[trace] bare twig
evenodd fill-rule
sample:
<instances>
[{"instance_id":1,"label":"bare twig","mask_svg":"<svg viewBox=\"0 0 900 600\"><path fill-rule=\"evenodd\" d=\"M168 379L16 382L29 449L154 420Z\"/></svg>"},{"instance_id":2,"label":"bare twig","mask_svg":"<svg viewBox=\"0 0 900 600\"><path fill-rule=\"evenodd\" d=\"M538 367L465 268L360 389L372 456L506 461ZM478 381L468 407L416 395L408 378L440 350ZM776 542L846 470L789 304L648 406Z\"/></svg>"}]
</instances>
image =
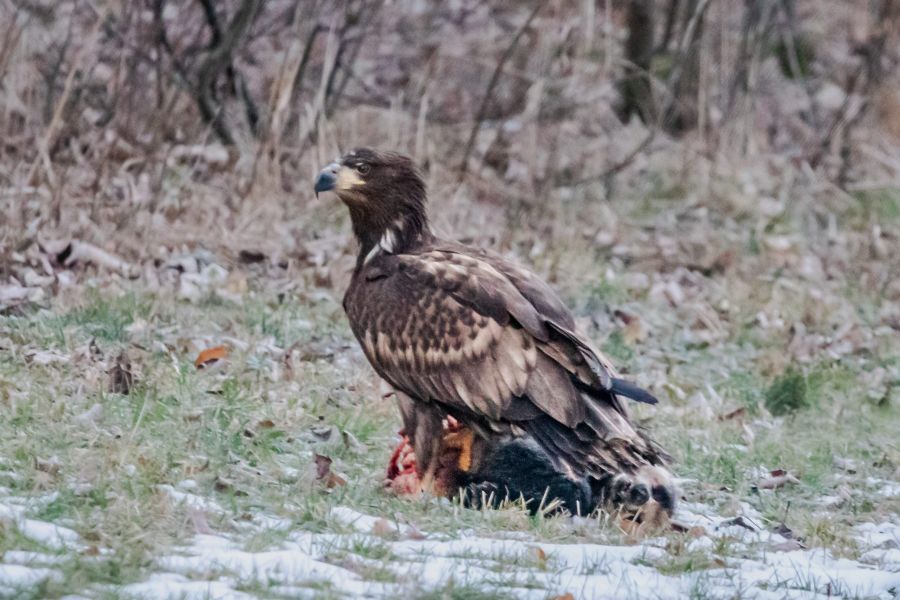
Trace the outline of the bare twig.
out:
<instances>
[{"instance_id":1,"label":"bare twig","mask_svg":"<svg viewBox=\"0 0 900 600\"><path fill-rule=\"evenodd\" d=\"M312 29L304 47L303 53L292 79L293 82L290 103L294 104L302 86L304 78L305 71L309 61L314 43L319 34L328 31L327 27L317 23Z\"/></svg>"},{"instance_id":2,"label":"bare twig","mask_svg":"<svg viewBox=\"0 0 900 600\"><path fill-rule=\"evenodd\" d=\"M743 21L743 29L737 57L733 69L734 75L731 82L726 104L725 115L731 115L738 96L739 91L745 94L750 91L752 66L759 60L759 55L767 36L772 15L774 11L774 0L746 0Z\"/></svg>"},{"instance_id":3,"label":"bare twig","mask_svg":"<svg viewBox=\"0 0 900 600\"><path fill-rule=\"evenodd\" d=\"M818 130L819 124L818 104L811 83L804 72L801 64L798 44L801 39L799 35L796 15L792 0L782 0L780 4L787 25L782 30L782 38L792 77L802 82L810 103L811 125Z\"/></svg>"},{"instance_id":4,"label":"bare twig","mask_svg":"<svg viewBox=\"0 0 900 600\"><path fill-rule=\"evenodd\" d=\"M17 17L9 18L8 23L0 36L0 84L2 84L7 71L10 59L13 55L18 45L24 30L24 24L19 24Z\"/></svg>"},{"instance_id":5,"label":"bare twig","mask_svg":"<svg viewBox=\"0 0 900 600\"><path fill-rule=\"evenodd\" d=\"M43 136L38 143L38 155L33 162L26 177L25 182L32 183L41 162L43 162L48 177L53 177L52 167L49 153L55 142L57 134L63 119L63 114L74 86L74 81L85 57L92 49L97 39L97 35L106 17L102 16L97 20L86 41L73 59L65 81L62 94L57 103ZM24 212L26 203L22 203L22 209Z\"/></svg>"},{"instance_id":6,"label":"bare twig","mask_svg":"<svg viewBox=\"0 0 900 600\"><path fill-rule=\"evenodd\" d=\"M155 0L153 9L154 21L156 28L156 41L166 52L172 62L172 66L183 84L188 85L190 80L187 69L174 50L168 38L164 23L163 16L166 0ZM117 36L122 37L118 32L114 32Z\"/></svg>"},{"instance_id":7,"label":"bare twig","mask_svg":"<svg viewBox=\"0 0 900 600\"><path fill-rule=\"evenodd\" d=\"M646 136L628 153L623 158L600 173L584 177L568 185L579 186L598 181L604 181L605 185L609 186L609 179L615 176L626 168L652 143L659 128L653 127L648 132Z\"/></svg>"},{"instance_id":8,"label":"bare twig","mask_svg":"<svg viewBox=\"0 0 900 600\"><path fill-rule=\"evenodd\" d=\"M492 75L481 103L477 112L476 117L465 148L460 166L460 179L465 176L468 166L468 160L474 147L478 132L483 121L494 90L502 74L505 65L512 55L520 39L540 10L543 6L543 2L536 2L534 7L524 23L516 32L497 64Z\"/></svg>"},{"instance_id":9,"label":"bare twig","mask_svg":"<svg viewBox=\"0 0 900 600\"><path fill-rule=\"evenodd\" d=\"M666 52L668 48L674 30L674 26L677 19L680 0L669 0L667 8L666 17L662 35L658 45L654 48L653 52L657 54Z\"/></svg>"}]
</instances>

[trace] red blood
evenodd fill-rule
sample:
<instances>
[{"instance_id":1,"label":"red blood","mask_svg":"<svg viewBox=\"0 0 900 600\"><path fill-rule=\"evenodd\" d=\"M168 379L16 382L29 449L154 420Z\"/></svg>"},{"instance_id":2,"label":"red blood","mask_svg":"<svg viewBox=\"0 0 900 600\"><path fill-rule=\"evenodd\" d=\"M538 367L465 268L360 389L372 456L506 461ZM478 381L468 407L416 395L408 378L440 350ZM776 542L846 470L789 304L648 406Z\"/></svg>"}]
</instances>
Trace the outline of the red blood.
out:
<instances>
[{"instance_id":1,"label":"red blood","mask_svg":"<svg viewBox=\"0 0 900 600\"><path fill-rule=\"evenodd\" d=\"M420 492L420 482L416 468L416 457L410 440L402 429L399 433L400 439L390 458L387 468L384 486L390 491L399 495L412 495ZM440 456L440 466L436 477L439 482L445 482L449 485L441 487L450 488L457 466L459 454L457 450L447 449L444 456ZM447 417L443 423L444 433L452 433L462 429L462 425L452 417Z\"/></svg>"}]
</instances>

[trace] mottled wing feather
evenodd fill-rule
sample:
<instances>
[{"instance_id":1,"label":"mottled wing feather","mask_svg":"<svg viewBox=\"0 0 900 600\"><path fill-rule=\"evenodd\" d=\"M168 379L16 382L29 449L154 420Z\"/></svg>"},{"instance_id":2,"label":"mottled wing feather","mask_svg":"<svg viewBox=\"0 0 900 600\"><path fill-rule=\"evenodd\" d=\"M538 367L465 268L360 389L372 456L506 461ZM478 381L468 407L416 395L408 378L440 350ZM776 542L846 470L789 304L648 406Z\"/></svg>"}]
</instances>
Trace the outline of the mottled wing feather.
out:
<instances>
[{"instance_id":1,"label":"mottled wing feather","mask_svg":"<svg viewBox=\"0 0 900 600\"><path fill-rule=\"evenodd\" d=\"M523 395L537 358L537 351L530 335L521 328L509 327L510 311L501 309L505 295L515 290L504 289L502 278L479 272L477 265L444 260L442 256L398 256L397 285L403 292L402 301L371 306L355 321L363 327L361 338L367 356L382 376L396 387L417 398L436 401L497 421L502 419L516 397ZM516 311L526 320L527 301L522 300ZM536 313L530 317L536 331L540 331Z\"/></svg>"},{"instance_id":2,"label":"mottled wing feather","mask_svg":"<svg viewBox=\"0 0 900 600\"><path fill-rule=\"evenodd\" d=\"M605 390L611 389L611 380L616 374L611 362L586 338L577 332L572 315L558 296L541 278L514 262L484 250L477 250L477 257L470 256L472 249L456 244L449 244L440 250L447 256L459 257L465 260L489 265L491 270L514 288L515 296L524 298L539 317L542 327L548 330L549 336L535 336L538 348L557 362L586 385Z\"/></svg>"}]
</instances>

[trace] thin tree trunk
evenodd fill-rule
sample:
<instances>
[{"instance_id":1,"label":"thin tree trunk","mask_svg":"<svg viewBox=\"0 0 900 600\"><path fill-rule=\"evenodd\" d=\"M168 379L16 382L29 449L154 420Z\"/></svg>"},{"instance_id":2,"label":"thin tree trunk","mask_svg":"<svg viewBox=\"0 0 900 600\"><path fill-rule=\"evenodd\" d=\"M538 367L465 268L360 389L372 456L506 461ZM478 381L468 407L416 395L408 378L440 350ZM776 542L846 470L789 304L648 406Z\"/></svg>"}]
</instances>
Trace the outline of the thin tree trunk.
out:
<instances>
[{"instance_id":1,"label":"thin tree trunk","mask_svg":"<svg viewBox=\"0 0 900 600\"><path fill-rule=\"evenodd\" d=\"M627 61L622 78L618 83L621 102L617 110L620 119L625 122L634 114L638 115L644 123L656 122L657 113L652 91L650 73L654 44L654 12L652 0L630 0L628 7L627 19L628 35L625 46L625 57Z\"/></svg>"},{"instance_id":2,"label":"thin tree trunk","mask_svg":"<svg viewBox=\"0 0 900 600\"><path fill-rule=\"evenodd\" d=\"M665 126L672 134L680 134L697 127L699 104L700 54L702 48L704 13L709 4L709 0L688 0L684 14L683 33L679 55L672 72L670 89L672 97L665 115Z\"/></svg>"}]
</instances>

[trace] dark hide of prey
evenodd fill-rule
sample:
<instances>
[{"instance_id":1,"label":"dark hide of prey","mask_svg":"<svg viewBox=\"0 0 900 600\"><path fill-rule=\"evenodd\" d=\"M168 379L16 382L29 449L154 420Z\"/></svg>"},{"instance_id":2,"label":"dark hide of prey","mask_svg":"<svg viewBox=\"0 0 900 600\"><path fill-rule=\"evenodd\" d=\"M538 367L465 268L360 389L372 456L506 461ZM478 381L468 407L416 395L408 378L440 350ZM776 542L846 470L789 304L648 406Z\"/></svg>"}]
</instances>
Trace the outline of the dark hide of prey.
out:
<instances>
[{"instance_id":1,"label":"dark hide of prey","mask_svg":"<svg viewBox=\"0 0 900 600\"><path fill-rule=\"evenodd\" d=\"M527 510L532 514L554 506L552 512L565 510L572 514L589 515L596 507L591 488L587 479L576 481L567 478L558 471L546 453L538 444L528 439L515 439L498 445L490 450L477 471L466 474L461 478L461 499L464 505L476 508L497 508L505 501L524 501Z\"/></svg>"}]
</instances>

